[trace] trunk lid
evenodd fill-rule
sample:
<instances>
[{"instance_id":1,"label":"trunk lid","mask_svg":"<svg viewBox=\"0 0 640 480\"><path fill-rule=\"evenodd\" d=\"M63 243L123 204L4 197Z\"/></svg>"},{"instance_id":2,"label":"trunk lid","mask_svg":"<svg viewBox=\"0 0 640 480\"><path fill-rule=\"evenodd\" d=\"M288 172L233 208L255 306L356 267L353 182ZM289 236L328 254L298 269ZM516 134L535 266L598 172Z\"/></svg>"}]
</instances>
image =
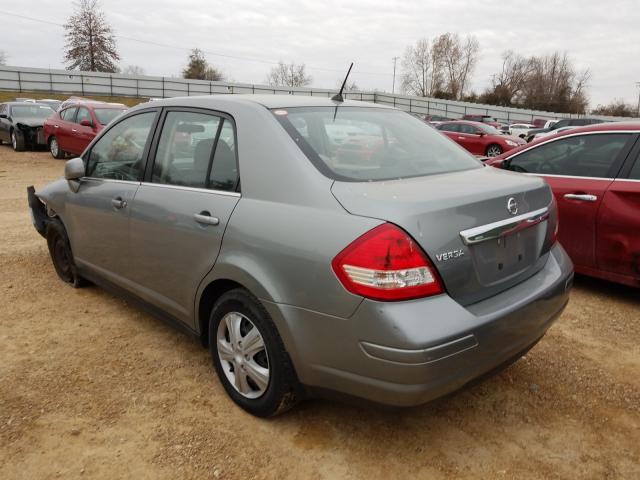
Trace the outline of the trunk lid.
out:
<instances>
[{"instance_id":1,"label":"trunk lid","mask_svg":"<svg viewBox=\"0 0 640 480\"><path fill-rule=\"evenodd\" d=\"M429 256L441 276L448 294L462 305L471 304L494 295L526 279L541 269L545 265L556 220L556 214L551 191L542 179L486 167L486 168L399 180L372 182L334 182L331 193L350 214L375 218L393 223L403 228L417 241ZM508 201L516 203L518 208L515 214L508 208Z\"/></svg>"}]
</instances>

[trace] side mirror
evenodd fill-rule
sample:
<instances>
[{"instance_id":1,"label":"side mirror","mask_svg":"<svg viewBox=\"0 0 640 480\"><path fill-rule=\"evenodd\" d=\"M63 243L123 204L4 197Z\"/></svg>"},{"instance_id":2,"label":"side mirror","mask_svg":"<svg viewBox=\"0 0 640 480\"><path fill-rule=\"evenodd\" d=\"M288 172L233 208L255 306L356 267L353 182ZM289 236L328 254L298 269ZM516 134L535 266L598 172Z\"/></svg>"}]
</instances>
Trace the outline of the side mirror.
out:
<instances>
[{"instance_id":1,"label":"side mirror","mask_svg":"<svg viewBox=\"0 0 640 480\"><path fill-rule=\"evenodd\" d=\"M77 157L67 161L65 164L64 173L65 179L68 181L70 189L74 192L78 191L80 184L78 180L85 175L85 166L82 158Z\"/></svg>"},{"instance_id":2,"label":"side mirror","mask_svg":"<svg viewBox=\"0 0 640 480\"><path fill-rule=\"evenodd\" d=\"M80 121L80 125L82 126L89 127L93 127L93 125L91 121L87 119L84 119Z\"/></svg>"},{"instance_id":3,"label":"side mirror","mask_svg":"<svg viewBox=\"0 0 640 480\"><path fill-rule=\"evenodd\" d=\"M477 134L481 137L483 137L487 134L484 132L480 132Z\"/></svg>"}]
</instances>

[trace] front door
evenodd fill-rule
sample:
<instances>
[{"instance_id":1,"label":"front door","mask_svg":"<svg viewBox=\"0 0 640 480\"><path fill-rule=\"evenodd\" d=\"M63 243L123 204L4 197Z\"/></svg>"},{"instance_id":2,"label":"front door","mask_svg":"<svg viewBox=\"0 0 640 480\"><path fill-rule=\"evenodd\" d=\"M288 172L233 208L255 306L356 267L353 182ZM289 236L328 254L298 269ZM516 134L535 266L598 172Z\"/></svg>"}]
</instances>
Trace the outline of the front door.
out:
<instances>
[{"instance_id":1,"label":"front door","mask_svg":"<svg viewBox=\"0 0 640 480\"><path fill-rule=\"evenodd\" d=\"M80 180L80 187L76 193L70 192L67 198L64 216L75 261L80 269L91 271L124 288L128 288L131 266L128 241L130 211L145 165L144 161L148 147L150 135L157 111L153 110L133 115L124 119L112 127L99 139L86 156L86 176Z\"/></svg>"},{"instance_id":2,"label":"front door","mask_svg":"<svg viewBox=\"0 0 640 480\"><path fill-rule=\"evenodd\" d=\"M137 295L159 307L188 324L193 325L194 301L199 284L213 266L219 252L227 223L240 197L236 190L238 182L234 127L231 119L223 115L197 109L181 110L170 109L165 114L153 162L149 166L133 203L131 214L130 238L133 279Z\"/></svg>"},{"instance_id":3,"label":"front door","mask_svg":"<svg viewBox=\"0 0 640 480\"><path fill-rule=\"evenodd\" d=\"M507 162L507 168L514 171L539 175L544 177L552 189L558 205L559 225L559 240L577 267L596 268L596 220L605 194L627 153L633 139L630 133L583 133L560 138L512 157Z\"/></svg>"},{"instance_id":4,"label":"front door","mask_svg":"<svg viewBox=\"0 0 640 480\"><path fill-rule=\"evenodd\" d=\"M69 152L77 155L81 154L95 136L95 128L93 119L89 110L85 107L79 107L76 116L75 122L71 127L72 134L70 139L70 146L68 150ZM83 120L87 121L92 125L80 125Z\"/></svg>"}]
</instances>

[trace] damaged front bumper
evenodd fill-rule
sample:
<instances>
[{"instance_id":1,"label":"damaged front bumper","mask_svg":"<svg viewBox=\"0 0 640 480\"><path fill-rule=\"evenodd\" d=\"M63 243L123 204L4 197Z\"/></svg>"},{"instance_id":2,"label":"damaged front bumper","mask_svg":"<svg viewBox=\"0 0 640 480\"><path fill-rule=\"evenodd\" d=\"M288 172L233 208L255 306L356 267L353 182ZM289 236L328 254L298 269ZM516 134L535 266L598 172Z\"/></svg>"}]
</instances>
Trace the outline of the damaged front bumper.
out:
<instances>
[{"instance_id":1,"label":"damaged front bumper","mask_svg":"<svg viewBox=\"0 0 640 480\"><path fill-rule=\"evenodd\" d=\"M46 232L47 224L49 221L49 217L46 210L46 207L38 197L35 192L35 188L32 186L27 187L28 202L33 224L38 233L44 237L46 237Z\"/></svg>"}]
</instances>

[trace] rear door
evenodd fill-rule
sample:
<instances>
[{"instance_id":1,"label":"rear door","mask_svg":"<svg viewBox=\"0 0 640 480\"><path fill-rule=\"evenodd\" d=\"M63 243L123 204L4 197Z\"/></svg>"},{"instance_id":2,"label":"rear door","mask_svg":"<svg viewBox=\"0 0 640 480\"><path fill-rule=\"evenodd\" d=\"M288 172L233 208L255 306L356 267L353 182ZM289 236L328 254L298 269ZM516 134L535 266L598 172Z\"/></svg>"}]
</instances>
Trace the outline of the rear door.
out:
<instances>
[{"instance_id":1,"label":"rear door","mask_svg":"<svg viewBox=\"0 0 640 480\"><path fill-rule=\"evenodd\" d=\"M605 194L598 217L596 248L597 265L600 270L628 277L636 282L640 282L640 142L636 141L634 151L629 156L620 174L610 185Z\"/></svg>"},{"instance_id":2,"label":"rear door","mask_svg":"<svg viewBox=\"0 0 640 480\"><path fill-rule=\"evenodd\" d=\"M131 245L133 281L138 295L188 324L192 324L195 294L201 281L213 266L217 257L228 220L240 197L237 189L239 181L236 154L235 126L232 119L227 115L199 109L169 109L164 112L161 134L154 142L154 153L132 207L131 220Z\"/></svg>"},{"instance_id":3,"label":"rear door","mask_svg":"<svg viewBox=\"0 0 640 480\"><path fill-rule=\"evenodd\" d=\"M114 125L96 142L85 156L86 176L81 179L78 191L67 194L64 217L76 263L81 268L92 272L124 288L130 289L130 280L132 266L129 250L129 219L132 203L143 173L151 136L158 111L154 109L130 115Z\"/></svg>"},{"instance_id":4,"label":"rear door","mask_svg":"<svg viewBox=\"0 0 640 480\"><path fill-rule=\"evenodd\" d=\"M479 129L471 125L461 124L460 127L460 137L459 139L462 145L471 153L478 155L482 155L485 153L483 137Z\"/></svg>"},{"instance_id":5,"label":"rear door","mask_svg":"<svg viewBox=\"0 0 640 480\"><path fill-rule=\"evenodd\" d=\"M612 133L578 134L551 141L518 154L505 162L508 170L543 176L552 188L558 205L559 223L559 240L577 266L596 269L596 221L603 197L612 182L629 150L634 139L632 134L613 132Z\"/></svg>"}]
</instances>

